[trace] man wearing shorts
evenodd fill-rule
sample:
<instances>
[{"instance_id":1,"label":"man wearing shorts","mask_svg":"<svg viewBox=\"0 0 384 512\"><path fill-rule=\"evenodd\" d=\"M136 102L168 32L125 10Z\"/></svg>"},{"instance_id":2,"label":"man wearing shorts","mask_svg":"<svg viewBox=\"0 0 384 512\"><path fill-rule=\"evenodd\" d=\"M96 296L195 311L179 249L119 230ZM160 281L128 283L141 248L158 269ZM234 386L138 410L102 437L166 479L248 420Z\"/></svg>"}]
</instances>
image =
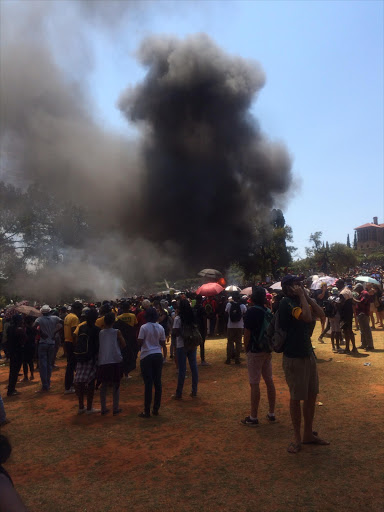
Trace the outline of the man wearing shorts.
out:
<instances>
[{"instance_id":1,"label":"man wearing shorts","mask_svg":"<svg viewBox=\"0 0 384 512\"><path fill-rule=\"evenodd\" d=\"M249 380L251 391L251 414L241 421L242 424L248 426L254 426L258 425L258 410L260 399L260 380L262 376L267 387L267 391L269 406L269 412L267 416L268 421L275 422L275 405L276 393L272 375L272 356L271 351L263 336L260 340L260 332L263 330L264 316L270 312L264 305L266 301L266 293L265 289L261 287L254 288L251 298L252 305L248 310L244 319L244 344L247 356L247 361Z\"/></svg>"},{"instance_id":2,"label":"man wearing shorts","mask_svg":"<svg viewBox=\"0 0 384 512\"><path fill-rule=\"evenodd\" d=\"M318 436L313 430L313 423L316 399L319 389L319 383L316 362L311 343L311 337L313 329L313 317L324 318L324 311L309 295L302 285L300 276L286 275L281 282L283 292L285 296L281 301L279 307L279 318L280 326L286 333L283 355L283 368L290 393L290 412L295 438L288 448L288 453L299 453L302 444L311 444L328 445L329 443ZM301 435L301 401L303 401L303 412L304 426L303 439Z\"/></svg>"}]
</instances>

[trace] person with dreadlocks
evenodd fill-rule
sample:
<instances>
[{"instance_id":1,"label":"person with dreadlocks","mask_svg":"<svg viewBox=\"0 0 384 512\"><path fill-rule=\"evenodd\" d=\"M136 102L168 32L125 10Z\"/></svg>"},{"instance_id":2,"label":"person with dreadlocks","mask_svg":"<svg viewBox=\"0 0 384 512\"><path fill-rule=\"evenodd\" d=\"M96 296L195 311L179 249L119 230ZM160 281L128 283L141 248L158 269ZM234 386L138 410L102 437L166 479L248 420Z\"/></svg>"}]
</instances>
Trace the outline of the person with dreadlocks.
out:
<instances>
[{"instance_id":1,"label":"person with dreadlocks","mask_svg":"<svg viewBox=\"0 0 384 512\"><path fill-rule=\"evenodd\" d=\"M186 298L182 298L179 303L179 314L175 317L173 327L173 333L176 337L176 346L178 366L178 382L176 392L173 398L177 400L182 398L183 389L186 373L186 361L188 360L192 376L192 386L191 397L196 397L197 395L198 378L197 357L197 347L187 351L185 350L183 336L182 338L183 327L193 325L195 321L193 311L189 302Z\"/></svg>"}]
</instances>

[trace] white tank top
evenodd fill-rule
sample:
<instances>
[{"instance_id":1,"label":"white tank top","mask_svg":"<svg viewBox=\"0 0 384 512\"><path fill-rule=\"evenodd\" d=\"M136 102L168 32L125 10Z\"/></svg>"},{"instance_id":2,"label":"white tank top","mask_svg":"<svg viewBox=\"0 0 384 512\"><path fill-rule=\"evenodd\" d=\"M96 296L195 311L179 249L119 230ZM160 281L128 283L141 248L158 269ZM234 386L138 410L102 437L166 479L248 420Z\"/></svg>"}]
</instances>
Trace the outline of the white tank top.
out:
<instances>
[{"instance_id":1,"label":"white tank top","mask_svg":"<svg viewBox=\"0 0 384 512\"><path fill-rule=\"evenodd\" d=\"M100 331L99 336L99 353L98 364L101 365L109 364L118 363L122 362L123 358L121 352L119 343L117 339L117 334L118 330L113 328L108 328Z\"/></svg>"}]
</instances>

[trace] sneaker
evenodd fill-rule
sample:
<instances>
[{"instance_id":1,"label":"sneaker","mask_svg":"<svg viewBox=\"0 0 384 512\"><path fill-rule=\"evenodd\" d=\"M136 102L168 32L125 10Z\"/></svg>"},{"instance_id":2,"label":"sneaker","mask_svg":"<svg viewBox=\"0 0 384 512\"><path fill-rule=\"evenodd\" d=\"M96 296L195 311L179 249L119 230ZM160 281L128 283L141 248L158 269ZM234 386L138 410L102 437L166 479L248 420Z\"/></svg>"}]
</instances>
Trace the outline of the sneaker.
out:
<instances>
[{"instance_id":1,"label":"sneaker","mask_svg":"<svg viewBox=\"0 0 384 512\"><path fill-rule=\"evenodd\" d=\"M65 390L64 393L66 395L70 394L74 394L75 393L75 389L73 388L68 389L70 390Z\"/></svg>"},{"instance_id":2,"label":"sneaker","mask_svg":"<svg viewBox=\"0 0 384 512\"><path fill-rule=\"evenodd\" d=\"M272 416L268 413L266 416L267 419L269 420L267 421L274 422L276 421L276 419L275 415Z\"/></svg>"},{"instance_id":3,"label":"sneaker","mask_svg":"<svg viewBox=\"0 0 384 512\"><path fill-rule=\"evenodd\" d=\"M101 409L97 409L93 408L89 410L87 410L89 409L85 410L85 414L89 415L97 413L100 413L101 411Z\"/></svg>"},{"instance_id":4,"label":"sneaker","mask_svg":"<svg viewBox=\"0 0 384 512\"><path fill-rule=\"evenodd\" d=\"M120 408L113 411L113 416L120 414L122 411L122 409Z\"/></svg>"},{"instance_id":5,"label":"sneaker","mask_svg":"<svg viewBox=\"0 0 384 512\"><path fill-rule=\"evenodd\" d=\"M197 392L193 392L193 390L190 394L191 397L197 397Z\"/></svg>"},{"instance_id":6,"label":"sneaker","mask_svg":"<svg viewBox=\"0 0 384 512\"><path fill-rule=\"evenodd\" d=\"M7 393L7 395L8 397L20 395L20 392L19 392L15 390L13 392L9 393Z\"/></svg>"},{"instance_id":7,"label":"sneaker","mask_svg":"<svg viewBox=\"0 0 384 512\"><path fill-rule=\"evenodd\" d=\"M202 361L200 365L203 366L210 366L210 363L206 362L207 361Z\"/></svg>"},{"instance_id":8,"label":"sneaker","mask_svg":"<svg viewBox=\"0 0 384 512\"><path fill-rule=\"evenodd\" d=\"M104 409L106 410L101 410L101 415L105 415L109 413L110 410L108 409Z\"/></svg>"},{"instance_id":9,"label":"sneaker","mask_svg":"<svg viewBox=\"0 0 384 512\"><path fill-rule=\"evenodd\" d=\"M141 412L139 415L138 413L138 417L143 418L150 418L150 414L149 413Z\"/></svg>"},{"instance_id":10,"label":"sneaker","mask_svg":"<svg viewBox=\"0 0 384 512\"><path fill-rule=\"evenodd\" d=\"M152 411L152 415L157 416L159 415L159 411L154 409Z\"/></svg>"},{"instance_id":11,"label":"sneaker","mask_svg":"<svg viewBox=\"0 0 384 512\"><path fill-rule=\"evenodd\" d=\"M35 393L45 393L49 391L49 390L44 388L40 388L40 389L35 391Z\"/></svg>"},{"instance_id":12,"label":"sneaker","mask_svg":"<svg viewBox=\"0 0 384 512\"><path fill-rule=\"evenodd\" d=\"M81 410L81 408L78 409L78 413L76 414L80 415L84 414L86 410L84 406Z\"/></svg>"},{"instance_id":13,"label":"sneaker","mask_svg":"<svg viewBox=\"0 0 384 512\"><path fill-rule=\"evenodd\" d=\"M254 420L249 417L251 416L249 416L242 420L241 419L241 424L242 424L246 426L257 426L259 424L258 419L254 419Z\"/></svg>"},{"instance_id":14,"label":"sneaker","mask_svg":"<svg viewBox=\"0 0 384 512\"><path fill-rule=\"evenodd\" d=\"M175 394L171 396L172 399L177 400L181 400L182 398L182 396L180 395Z\"/></svg>"}]
</instances>

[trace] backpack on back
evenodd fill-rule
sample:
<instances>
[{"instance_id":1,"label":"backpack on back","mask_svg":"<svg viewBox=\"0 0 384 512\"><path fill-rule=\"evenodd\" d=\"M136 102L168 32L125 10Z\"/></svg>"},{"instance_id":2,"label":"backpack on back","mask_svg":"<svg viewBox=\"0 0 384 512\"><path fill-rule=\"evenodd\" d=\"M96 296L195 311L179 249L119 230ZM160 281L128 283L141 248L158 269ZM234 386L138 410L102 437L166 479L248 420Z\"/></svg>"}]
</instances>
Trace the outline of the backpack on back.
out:
<instances>
[{"instance_id":1,"label":"backpack on back","mask_svg":"<svg viewBox=\"0 0 384 512\"><path fill-rule=\"evenodd\" d=\"M287 331L283 330L280 325L279 314L279 310L277 310L272 319L268 327L267 332L267 337L268 335L270 345L274 352L279 353L283 352L285 347L285 343L287 335Z\"/></svg>"},{"instance_id":2,"label":"backpack on back","mask_svg":"<svg viewBox=\"0 0 384 512\"><path fill-rule=\"evenodd\" d=\"M200 332L195 324L183 324L182 322L181 329L181 337L183 338L185 351L188 352L194 349L202 343L202 338Z\"/></svg>"},{"instance_id":3,"label":"backpack on back","mask_svg":"<svg viewBox=\"0 0 384 512\"><path fill-rule=\"evenodd\" d=\"M90 339L88 331L88 327L89 326L85 325L80 327L75 346L74 347L74 353L77 362L85 362L89 361L92 357L90 342Z\"/></svg>"},{"instance_id":4,"label":"backpack on back","mask_svg":"<svg viewBox=\"0 0 384 512\"><path fill-rule=\"evenodd\" d=\"M337 311L333 300L329 300L325 301L323 307L326 317L331 318L335 317Z\"/></svg>"},{"instance_id":5,"label":"backpack on back","mask_svg":"<svg viewBox=\"0 0 384 512\"><path fill-rule=\"evenodd\" d=\"M212 316L213 312L214 312L213 309L212 305L208 302L207 302L204 307L205 307L205 311L208 317Z\"/></svg>"},{"instance_id":6,"label":"backpack on back","mask_svg":"<svg viewBox=\"0 0 384 512\"><path fill-rule=\"evenodd\" d=\"M232 302L231 305L229 315L231 322L235 322L233 323L239 322L242 318L243 314L241 308L241 303L236 302Z\"/></svg>"},{"instance_id":7,"label":"backpack on back","mask_svg":"<svg viewBox=\"0 0 384 512\"><path fill-rule=\"evenodd\" d=\"M252 306L264 312L263 322L257 339L251 332L250 345L250 351L254 353L263 352L272 352L273 348L270 339L268 335L268 329L273 317L271 311L267 308L265 309L256 305Z\"/></svg>"}]
</instances>

